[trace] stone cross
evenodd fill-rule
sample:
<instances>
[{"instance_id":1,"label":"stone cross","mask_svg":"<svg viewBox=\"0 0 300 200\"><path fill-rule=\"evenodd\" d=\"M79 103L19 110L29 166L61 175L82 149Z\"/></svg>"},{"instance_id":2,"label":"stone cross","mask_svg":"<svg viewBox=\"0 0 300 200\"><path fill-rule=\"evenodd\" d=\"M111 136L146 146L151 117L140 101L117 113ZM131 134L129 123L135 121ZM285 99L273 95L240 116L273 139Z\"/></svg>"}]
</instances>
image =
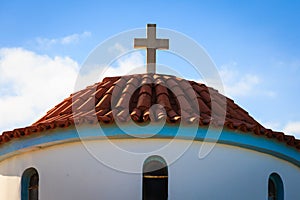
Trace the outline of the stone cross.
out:
<instances>
[{"instance_id":1,"label":"stone cross","mask_svg":"<svg viewBox=\"0 0 300 200\"><path fill-rule=\"evenodd\" d=\"M155 73L156 71L156 49L169 49L169 39L157 39L156 36L156 24L147 24L147 38L135 38L134 41L134 48L146 48L147 50L147 73Z\"/></svg>"}]
</instances>

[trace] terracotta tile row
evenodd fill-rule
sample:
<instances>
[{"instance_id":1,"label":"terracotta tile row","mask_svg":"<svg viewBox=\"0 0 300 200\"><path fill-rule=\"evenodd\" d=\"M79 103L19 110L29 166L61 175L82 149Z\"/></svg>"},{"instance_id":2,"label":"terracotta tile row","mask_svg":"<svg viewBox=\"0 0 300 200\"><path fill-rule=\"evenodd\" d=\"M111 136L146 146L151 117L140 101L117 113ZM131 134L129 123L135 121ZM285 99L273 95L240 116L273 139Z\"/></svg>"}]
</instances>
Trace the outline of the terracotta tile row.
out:
<instances>
[{"instance_id":1,"label":"terracotta tile row","mask_svg":"<svg viewBox=\"0 0 300 200\"><path fill-rule=\"evenodd\" d=\"M278 141L283 142L300 150L300 141L291 136L265 128L254 119L243 109L236 104L230 99L219 93L214 89L202 84L167 75L149 74L139 74L119 77L112 77L106 78L101 82L88 87L71 95L52 109L48 111L46 115L30 126L5 132L0 137L0 143L4 143L16 138L32 134L42 134L44 130L54 129L58 127L68 127L73 125L103 123L108 124L116 121L125 123L131 120L137 123L143 123L151 120L154 121L166 120L167 123L174 124L182 122L185 123L197 123L201 126L205 126L212 125L216 127L237 130L241 132L250 133L264 136L268 138L276 138Z\"/></svg>"}]
</instances>

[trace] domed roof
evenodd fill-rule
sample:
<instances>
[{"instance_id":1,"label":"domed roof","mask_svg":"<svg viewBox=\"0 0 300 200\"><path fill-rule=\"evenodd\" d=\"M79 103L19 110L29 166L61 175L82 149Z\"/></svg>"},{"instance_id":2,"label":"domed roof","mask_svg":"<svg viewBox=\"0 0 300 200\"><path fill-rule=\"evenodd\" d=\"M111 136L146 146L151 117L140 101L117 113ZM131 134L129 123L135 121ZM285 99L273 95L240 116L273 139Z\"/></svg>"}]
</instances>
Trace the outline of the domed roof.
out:
<instances>
[{"instance_id":1,"label":"domed roof","mask_svg":"<svg viewBox=\"0 0 300 200\"><path fill-rule=\"evenodd\" d=\"M224 96L214 89L203 84L194 82L168 75L150 74L137 74L125 76L105 78L100 82L72 94L52 109L48 111L46 115L30 126L5 132L0 137L0 143L4 143L16 138L33 134L40 134L46 130L71 126L75 124L96 123L103 123L107 124L114 123L115 120L126 123L127 121L132 120L137 123L143 123L153 121L166 120L167 123L173 124L177 124L181 122L188 123L199 123L199 125L204 127L211 124L218 127L223 126L228 129L237 130L270 138L275 138L279 141L285 143L290 146L300 149L300 141L291 136L285 135L281 132L276 132L265 128L254 119L231 99ZM161 104L151 111L151 107L155 104ZM222 112L224 116L222 119Z\"/></svg>"}]
</instances>

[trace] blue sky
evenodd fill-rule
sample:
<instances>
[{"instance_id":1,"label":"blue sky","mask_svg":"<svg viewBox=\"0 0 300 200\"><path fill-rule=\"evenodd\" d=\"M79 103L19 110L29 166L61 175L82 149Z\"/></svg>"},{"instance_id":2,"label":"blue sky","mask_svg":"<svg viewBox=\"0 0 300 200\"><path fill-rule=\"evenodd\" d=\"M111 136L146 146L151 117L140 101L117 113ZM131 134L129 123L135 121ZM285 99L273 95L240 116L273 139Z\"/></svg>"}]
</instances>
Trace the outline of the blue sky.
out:
<instances>
[{"instance_id":1,"label":"blue sky","mask_svg":"<svg viewBox=\"0 0 300 200\"><path fill-rule=\"evenodd\" d=\"M275 130L283 130L288 134L294 134L300 137L300 107L298 101L300 94L300 1L155 1L80 1L76 2L66 1L29 1L2 0L0 4L0 94L0 132L18 127L29 125L40 117L48 110L72 92L75 77L81 65L92 50L100 43L112 36L127 30L145 27L147 23L156 23L158 27L176 30L192 38L205 49L217 66L225 84L226 94L232 98L262 124ZM177 66L165 53L159 52L157 61L172 65L177 70L184 72L186 66Z\"/></svg>"}]
</instances>

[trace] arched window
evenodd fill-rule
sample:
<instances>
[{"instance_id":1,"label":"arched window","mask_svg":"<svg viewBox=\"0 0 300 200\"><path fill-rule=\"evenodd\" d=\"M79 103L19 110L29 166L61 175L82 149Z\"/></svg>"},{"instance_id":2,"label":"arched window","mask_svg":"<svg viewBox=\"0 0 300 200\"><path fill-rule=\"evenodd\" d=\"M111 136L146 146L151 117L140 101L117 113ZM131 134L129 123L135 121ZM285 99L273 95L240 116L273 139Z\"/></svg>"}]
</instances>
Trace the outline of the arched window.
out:
<instances>
[{"instance_id":1,"label":"arched window","mask_svg":"<svg viewBox=\"0 0 300 200\"><path fill-rule=\"evenodd\" d=\"M272 173L269 177L268 184L268 200L283 200L284 198L284 189L282 180L280 176L276 173Z\"/></svg>"},{"instance_id":2,"label":"arched window","mask_svg":"<svg viewBox=\"0 0 300 200\"><path fill-rule=\"evenodd\" d=\"M145 160L143 167L143 200L167 200L168 196L168 172L167 165L165 161L162 157L158 156L151 156Z\"/></svg>"},{"instance_id":3,"label":"arched window","mask_svg":"<svg viewBox=\"0 0 300 200\"><path fill-rule=\"evenodd\" d=\"M39 176L37 170L33 168L30 168L25 170L22 176L21 183L21 200L38 200L39 179Z\"/></svg>"}]
</instances>

